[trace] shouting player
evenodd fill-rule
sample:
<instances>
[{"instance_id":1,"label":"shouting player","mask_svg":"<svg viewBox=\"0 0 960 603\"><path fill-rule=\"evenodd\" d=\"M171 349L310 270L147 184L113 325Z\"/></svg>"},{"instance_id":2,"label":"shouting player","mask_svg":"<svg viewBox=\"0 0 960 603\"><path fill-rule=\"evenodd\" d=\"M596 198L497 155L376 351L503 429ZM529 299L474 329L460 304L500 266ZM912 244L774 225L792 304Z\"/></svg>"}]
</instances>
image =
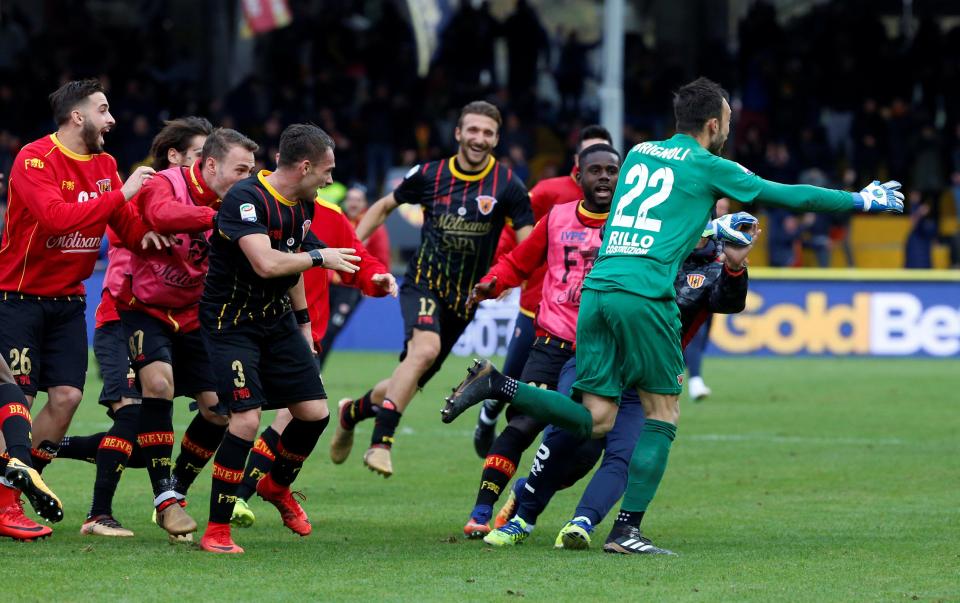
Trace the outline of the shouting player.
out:
<instances>
[{"instance_id":1,"label":"shouting player","mask_svg":"<svg viewBox=\"0 0 960 603\"><path fill-rule=\"evenodd\" d=\"M467 302L474 284L489 268L502 227L511 221L521 241L531 232L533 221L528 194L521 181L491 155L498 141L501 118L499 110L488 102L474 101L463 107L454 134L459 146L456 156L411 168L398 187L370 208L357 228L358 239L365 239L401 204L419 204L423 207L424 221L420 247L410 262L400 293L400 303L405 325L405 346L393 375L359 398L340 400L338 426L329 452L334 463L343 463L352 448L354 426L360 421L376 416L371 445L362 458L367 467L387 478L393 473L391 449L402 413L415 395L436 373L476 312Z\"/></svg>"},{"instance_id":2,"label":"shouting player","mask_svg":"<svg viewBox=\"0 0 960 603\"><path fill-rule=\"evenodd\" d=\"M200 305L200 322L222 409L230 412L229 426L214 458L209 522L200 544L204 550L217 553L243 553L243 549L233 542L229 524L248 454L258 430L262 408L289 407L293 417L278 441L276 460L268 474L257 483L257 494L277 507L286 526L304 537L312 531L307 517L289 488L329 421L326 395L313 358L309 324L299 328L293 313L307 310L301 274L315 265L354 273L357 269L352 249L323 248L300 252L313 219L315 190L331 183L334 164L333 140L317 126L298 124L287 127L280 136L278 168L275 172L264 171L235 185L224 199L214 224L207 275Z\"/></svg>"},{"instance_id":3,"label":"shouting player","mask_svg":"<svg viewBox=\"0 0 960 603\"><path fill-rule=\"evenodd\" d=\"M758 202L805 211L831 211L902 212L903 204L898 182L871 183L858 194L803 185L788 186L764 180L736 163L718 156L729 133L731 112L726 93L717 83L701 78L680 88L673 99L678 133L668 140L645 142L632 147L624 163L597 264L585 280L578 323L577 378L573 389L582 396L582 405L560 393L529 386L502 375L487 361L477 361L442 409L442 420L449 423L468 408L491 396L512 403L519 411L571 431L583 438L604 436L614 423L622 389L637 389L647 419L631 460L629 481L621 513L635 531L604 546L609 551L646 554L664 552L639 534L640 521L662 478L679 417L679 398L684 372L679 333L680 322L672 284L681 262L695 246L717 198L726 197L745 203Z\"/></svg>"},{"instance_id":4,"label":"shouting player","mask_svg":"<svg viewBox=\"0 0 960 603\"><path fill-rule=\"evenodd\" d=\"M164 245L156 234L148 231L127 202L154 173L150 167L137 168L125 184L120 182L114 158L103 151L103 135L115 125L104 90L96 80L69 81L49 96L58 131L23 147L15 159L9 180L9 200L0 253L0 342L0 349L30 405L39 389L47 391L48 401L34 421L32 438L37 445L26 460L14 454L9 462L18 467L32 463L36 471L20 471L31 478L30 483L21 485L29 495L32 490L47 490L38 474L51 461L81 399L86 374L88 351L83 280L90 276L108 223L123 239L128 248ZM31 434L17 429L3 436L7 446L20 451ZM44 517L57 522L63 516L60 502L51 496L48 507L36 510ZM6 469L8 460L0 458L0 469Z\"/></svg>"},{"instance_id":5,"label":"shouting player","mask_svg":"<svg viewBox=\"0 0 960 603\"><path fill-rule=\"evenodd\" d=\"M598 144L612 145L610 133L603 126L593 125L581 129L574 159L574 166L571 174L542 180L532 188L529 195L534 219L538 222L554 205L580 200L584 196L577 178L579 167L579 155L585 148ZM541 289L546 267L542 264L522 283L518 313L515 324L514 333L509 344L503 367L503 374L513 377L520 377L535 336L533 319L537 308L541 301ZM474 435L474 447L479 456L486 457L494 440L496 422L504 404L496 400L487 400L480 412ZM514 230L508 226L503 229L495 255L495 261L517 246Z\"/></svg>"}]
</instances>

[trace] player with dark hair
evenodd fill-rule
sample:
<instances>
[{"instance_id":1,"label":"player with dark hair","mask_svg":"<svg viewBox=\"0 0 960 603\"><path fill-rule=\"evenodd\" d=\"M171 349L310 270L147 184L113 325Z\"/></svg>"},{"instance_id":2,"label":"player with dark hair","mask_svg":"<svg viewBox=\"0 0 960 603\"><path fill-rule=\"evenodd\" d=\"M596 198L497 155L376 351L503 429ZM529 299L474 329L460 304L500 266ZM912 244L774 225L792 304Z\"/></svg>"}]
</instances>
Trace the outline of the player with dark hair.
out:
<instances>
[{"instance_id":1,"label":"player with dark hair","mask_svg":"<svg viewBox=\"0 0 960 603\"><path fill-rule=\"evenodd\" d=\"M214 458L209 524L201 540L201 549L217 553L243 553L243 549L233 542L229 524L248 453L257 434L262 409L288 407L294 417L277 442L277 459L268 474L257 483L257 494L277 507L286 526L304 537L311 532L310 522L289 488L329 421L326 395L312 355L312 338L306 308L301 274L315 265L354 273L358 269L353 249L315 248L301 253L314 213L316 189L331 183L334 164L334 144L329 135L316 126L298 124L287 127L280 136L278 168L275 172L264 171L235 185L224 198L215 220L205 284L200 304L200 323L222 410L230 413L230 423Z\"/></svg>"},{"instance_id":2,"label":"player with dark hair","mask_svg":"<svg viewBox=\"0 0 960 603\"><path fill-rule=\"evenodd\" d=\"M633 147L625 159L598 260L585 281L578 324L578 378L572 389L582 396L582 405L560 393L529 386L502 375L487 361L477 361L442 409L442 420L449 423L468 408L491 396L512 403L521 412L571 431L580 438L603 437L613 426L622 389L637 389L647 419L631 460L629 482L619 520L627 529L603 548L615 553L665 553L640 534L640 521L662 478L679 417L679 399L684 373L679 331L680 323L673 285L680 264L695 246L717 198L724 196L744 203L759 202L806 211L902 212L903 205L899 182L871 183L858 194L804 185L790 186L764 180L736 163L718 156L728 135L731 112L726 93L717 83L701 78L680 88L673 98L678 133L668 140L644 142Z\"/></svg>"},{"instance_id":3,"label":"player with dark hair","mask_svg":"<svg viewBox=\"0 0 960 603\"><path fill-rule=\"evenodd\" d=\"M501 120L499 110L488 102L474 101L463 107L454 134L459 146L456 156L412 167L397 188L370 208L357 227L357 236L363 241L402 203L421 204L424 216L420 246L410 262L400 293L401 310L405 324L405 345L398 365L390 378L381 381L360 398L340 400L339 419L330 450L332 462L343 463L352 449L354 426L360 421L376 416L370 447L363 456L364 465L387 478L393 473L391 450L401 415L416 394L437 372L476 311L467 304L473 285L489 268L502 228L511 221L520 241L530 234L533 222L528 193L511 169L497 162L492 153L498 141Z\"/></svg>"},{"instance_id":4,"label":"player with dark hair","mask_svg":"<svg viewBox=\"0 0 960 603\"><path fill-rule=\"evenodd\" d=\"M580 151L578 164L583 168L575 173L577 185L583 189L583 199L553 206L537 223L530 237L500 259L474 287L471 299L475 301L497 297L506 289L519 285L542 267L547 268L539 284L542 294L535 320L535 337L520 378L523 382L555 390L561 368L574 355L576 320L582 282L594 262L601 240L600 230L607 216L619 170L620 155L611 145L595 144ZM475 505L463 530L468 538L479 538L489 533L492 507L514 474L520 458L546 424L508 409L508 424L494 442L485 460Z\"/></svg>"},{"instance_id":5,"label":"player with dark hair","mask_svg":"<svg viewBox=\"0 0 960 603\"><path fill-rule=\"evenodd\" d=\"M557 548L587 548L594 528L624 493L631 454L642 431L645 418L641 402L634 390L626 389L622 394L619 410L613 428L603 439L579 440L563 430L548 426L528 476L517 481L497 518L498 528L484 541L499 546L519 543L532 532L537 520L557 490L571 486L589 473L602 453L603 462L585 490L574 516L560 531L555 544ZM695 250L685 259L675 280L676 300L680 312L682 346L686 348L712 313L738 313L744 309L748 285L746 259L759 232L756 218L744 211L709 224ZM557 391L567 393L576 377L575 359L562 368ZM615 529L607 541L615 540L621 534ZM743 245L744 234L750 236L750 243Z\"/></svg>"},{"instance_id":6,"label":"player with dark hair","mask_svg":"<svg viewBox=\"0 0 960 603\"><path fill-rule=\"evenodd\" d=\"M366 249L364 245L356 236L353 223L343 209L318 197L313 220L310 229L315 237L329 246L355 249L355 254L361 258L358 271L354 273L339 272L319 267L308 270L304 273L304 285L309 317L314 346L320 348L326 337L325 331L328 327L327 313L332 304L333 286L330 284L335 276L340 288L348 288L356 293L379 297L389 295L397 296L397 282L380 259ZM278 443L284 430L293 417L288 409L279 409L273 422L260 435L255 442L246 465L243 481L237 491L237 500L230 523L237 527L251 527L256 517L247 502L256 490L257 482L269 472L276 457ZM318 370L322 370L319 355L317 359Z\"/></svg>"},{"instance_id":7,"label":"player with dark hair","mask_svg":"<svg viewBox=\"0 0 960 603\"><path fill-rule=\"evenodd\" d=\"M125 465L135 446L136 427L139 420L141 396L135 385L136 376L130 364L127 341L123 334L116 302L134 259L133 252L117 244L116 239L108 228L111 244L101 297L95 313L94 351L103 383L98 402L106 406L113 423L108 431L97 441L94 456L97 467L91 508L81 529L82 534L125 537L133 536L133 532L123 527L112 515L112 500ZM174 166L188 167L199 157L204 141L213 128L205 118L186 117L168 121L154 139L151 149L154 170L164 170Z\"/></svg>"},{"instance_id":8,"label":"player with dark hair","mask_svg":"<svg viewBox=\"0 0 960 603\"><path fill-rule=\"evenodd\" d=\"M161 238L146 229L127 202L153 174L152 168L140 167L122 184L113 157L103 152L103 135L115 125L104 90L96 80L70 81L49 96L58 132L23 146L15 159L9 181L9 200L0 253L0 353L10 361L10 371L31 405L38 390L47 390L48 402L34 417L32 440L38 443L28 458L21 458L24 446L30 447L30 429L23 430L17 421L4 420L2 430L7 448L13 450L9 464L32 482L21 486L29 496L35 489L49 491L38 476L55 455L57 444L64 435L82 397L88 358L83 280L91 275L107 224L115 229L128 247L164 246ZM45 518L58 522L63 511L56 497L48 497L48 504L37 510ZM19 495L0 485L0 510L14 507ZM0 459L0 470L8 469L8 459Z\"/></svg>"},{"instance_id":9,"label":"player with dark hair","mask_svg":"<svg viewBox=\"0 0 960 603\"><path fill-rule=\"evenodd\" d=\"M554 205L583 199L583 192L577 179L579 168L579 154L586 148L596 144L612 145L610 133L600 125L589 125L580 130L574 161L574 166L570 174L541 180L530 191L531 206L535 220L539 221ZM519 310L503 367L504 375L519 378L527 359L529 351L535 337L533 319L537 308L541 301L541 288L546 268L540 265L521 285ZM474 449L481 458L486 457L494 440L496 421L504 405L496 400L487 400L480 411L474 435ZM515 231L507 226L503 229L494 258L494 262L517 246Z\"/></svg>"},{"instance_id":10,"label":"player with dark hair","mask_svg":"<svg viewBox=\"0 0 960 603\"><path fill-rule=\"evenodd\" d=\"M221 198L236 183L252 174L258 144L233 129L215 129L204 142L200 158L189 167L175 167L162 171L144 187L138 198L144 221L157 232L175 237L168 253L134 257L117 300L132 367L137 371L143 397L135 438L142 451L153 488L156 523L174 537L196 531L196 522L181 509L187 490L222 440L227 420L212 410L217 405L216 384L199 331L199 303L207 267L208 239ZM172 419L174 395L192 395L200 408L184 435L177 465L171 470L174 441Z\"/></svg>"}]
</instances>

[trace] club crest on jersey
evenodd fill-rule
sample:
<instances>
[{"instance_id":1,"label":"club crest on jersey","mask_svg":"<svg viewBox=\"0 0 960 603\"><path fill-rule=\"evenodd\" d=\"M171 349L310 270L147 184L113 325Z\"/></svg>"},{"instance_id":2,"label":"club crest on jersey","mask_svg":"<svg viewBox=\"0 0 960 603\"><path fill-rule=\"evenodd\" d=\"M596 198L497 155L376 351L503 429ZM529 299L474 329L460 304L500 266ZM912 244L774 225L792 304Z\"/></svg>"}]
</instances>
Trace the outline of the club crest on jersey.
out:
<instances>
[{"instance_id":1,"label":"club crest on jersey","mask_svg":"<svg viewBox=\"0 0 960 603\"><path fill-rule=\"evenodd\" d=\"M492 212L498 200L494 197L485 195L481 195L476 198L477 205L479 212L483 215L488 215Z\"/></svg>"},{"instance_id":2,"label":"club crest on jersey","mask_svg":"<svg viewBox=\"0 0 960 603\"><path fill-rule=\"evenodd\" d=\"M308 219L304 221L302 228L302 239L306 240L307 236L307 234L309 231L313 221Z\"/></svg>"},{"instance_id":3,"label":"club crest on jersey","mask_svg":"<svg viewBox=\"0 0 960 603\"><path fill-rule=\"evenodd\" d=\"M682 386L684 381L684 374L678 374L677 376L677 380L678 386Z\"/></svg>"},{"instance_id":4,"label":"club crest on jersey","mask_svg":"<svg viewBox=\"0 0 960 603\"><path fill-rule=\"evenodd\" d=\"M97 187L99 192L102 193L111 192L111 179L101 179L96 182Z\"/></svg>"},{"instance_id":5,"label":"club crest on jersey","mask_svg":"<svg viewBox=\"0 0 960 603\"><path fill-rule=\"evenodd\" d=\"M686 279L688 284L691 288L696 289L700 288L703 284L705 280L705 276L702 274L688 274Z\"/></svg>"}]
</instances>

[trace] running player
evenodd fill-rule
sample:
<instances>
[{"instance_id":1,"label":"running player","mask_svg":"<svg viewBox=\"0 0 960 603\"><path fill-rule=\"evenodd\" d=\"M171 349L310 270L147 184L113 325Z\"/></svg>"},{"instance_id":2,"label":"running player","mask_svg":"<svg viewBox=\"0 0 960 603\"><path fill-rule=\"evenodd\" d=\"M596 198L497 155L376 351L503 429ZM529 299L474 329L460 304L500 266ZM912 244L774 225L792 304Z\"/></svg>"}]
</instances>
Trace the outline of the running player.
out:
<instances>
[{"instance_id":1,"label":"running player","mask_svg":"<svg viewBox=\"0 0 960 603\"><path fill-rule=\"evenodd\" d=\"M298 312L298 322L310 325L314 346L319 349L326 336L324 332L328 325L327 312L331 305L332 287L329 282L335 275L343 288L350 287L352 291L372 296L397 295L396 281L385 265L376 257L357 239L353 224L341 208L318 197L314 217L310 229L315 236L329 246L355 249L355 254L361 258L359 270L353 274L338 272L319 267L304 272L304 285L308 309L307 316L302 312ZM277 445L283 431L293 417L288 409L279 409L272 423L258 437L250 453L242 482L236 493L237 500L230 523L237 527L251 527L255 521L255 515L247 502L256 490L257 482L269 472L276 457ZM318 371L322 368L318 357Z\"/></svg>"},{"instance_id":2,"label":"running player","mask_svg":"<svg viewBox=\"0 0 960 603\"><path fill-rule=\"evenodd\" d=\"M586 148L596 144L612 145L610 133L600 125L590 125L580 131L576 152L573 157L574 166L570 174L541 180L529 191L534 220L538 221L555 205L582 199L584 195L577 179L580 152ZM503 374L516 378L520 377L535 336L533 320L537 308L541 301L541 289L546 267L541 265L522 283L518 315L503 367ZM486 457L494 440L496 422L504 404L496 400L487 400L480 412L474 435L474 448L480 457ZM515 231L508 226L503 229L494 257L496 261L517 246Z\"/></svg>"},{"instance_id":3,"label":"running player","mask_svg":"<svg viewBox=\"0 0 960 603\"><path fill-rule=\"evenodd\" d=\"M310 522L289 488L329 421L325 392L312 355L309 325L298 327L293 313L306 310L301 274L315 265L355 273L359 259L351 249L317 248L300 253L314 215L316 189L331 183L334 165L333 140L317 126L298 124L287 127L280 136L278 169L274 172L264 171L235 185L224 199L214 224L215 232L210 241L209 267L200 304L200 323L222 409L230 413L230 423L214 459L209 522L200 544L203 550L218 553L243 553L243 549L233 542L229 524L246 459L258 430L261 410L288 406L294 416L278 442L277 459L269 473L257 483L257 494L277 507L286 526L304 537L311 532Z\"/></svg>"},{"instance_id":4,"label":"running player","mask_svg":"<svg viewBox=\"0 0 960 603\"><path fill-rule=\"evenodd\" d=\"M662 478L679 417L678 399L684 374L673 282L681 262L695 246L716 199L723 196L745 203L758 202L807 211L903 212L899 182L871 183L858 194L803 185L788 186L764 180L738 164L718 156L728 135L731 112L726 93L717 83L701 78L680 88L673 98L678 133L668 140L642 143L630 150L623 167L599 258L585 282L578 325L577 378L573 389L582 395L583 405L557 392L542 390L503 376L487 361L477 361L441 411L445 423L486 398L495 397L517 405L519 411L572 431L581 438L604 436L614 423L622 389L636 388L647 418L631 460L629 484L623 503L622 518L633 529L606 546L605 550L627 553L664 553L640 534L639 523Z\"/></svg>"},{"instance_id":5,"label":"running player","mask_svg":"<svg viewBox=\"0 0 960 603\"><path fill-rule=\"evenodd\" d=\"M9 360L13 376L31 405L38 390L47 390L48 400L33 424L31 460L37 474L51 461L81 399L86 373L88 353L83 280L91 275L107 224L114 228L129 248L164 245L156 234L148 231L127 203L153 173L152 168L140 167L121 185L114 158L103 152L103 136L115 124L104 91L96 80L70 81L49 96L58 131L23 147L15 159L9 182L9 201L0 253L0 352ZM63 515L57 500L54 510L44 509L41 515L56 521ZM21 442L6 441L8 446L19 446ZM6 467L7 461L0 458L0 470Z\"/></svg>"},{"instance_id":6,"label":"running player","mask_svg":"<svg viewBox=\"0 0 960 603\"><path fill-rule=\"evenodd\" d=\"M134 532L125 528L113 517L112 502L119 481L132 453L137 446L135 440L140 413L140 393L136 386L136 376L130 364L127 341L123 334L116 302L133 260L133 252L111 242L101 299L95 313L94 351L103 383L98 402L107 407L107 412L113 423L94 445L96 472L91 508L81 528L81 534L120 537L132 537ZM186 117L167 121L154 139L151 147L152 167L159 172L174 166L189 167L199 157L206 138L212 130L210 122L200 117ZM90 453L68 446L69 454L78 453L87 459ZM59 457L64 457L61 440ZM77 438L75 442L94 441Z\"/></svg>"},{"instance_id":7,"label":"running player","mask_svg":"<svg viewBox=\"0 0 960 603\"><path fill-rule=\"evenodd\" d=\"M497 517L498 528L484 540L490 544L501 546L514 544L525 539L557 489L575 484L591 470L602 452L603 462L584 493L574 518L562 528L555 543L558 548L587 548L591 532L622 495L626 485L629 460L644 423L643 408L635 390L625 389L614 426L604 439L579 440L567 432L551 427L547 429L528 477L518 480ZM686 349L711 313L737 313L744 309L748 285L746 258L758 234L756 218L744 212L713 222L703 236L718 236L719 244L711 238L703 238L697 248L686 258L675 280L676 299L680 312L682 346ZM571 361L562 371L558 391L568 392L576 376L576 363ZM743 228L747 230L753 242L740 246ZM620 537L620 530L615 527L607 541Z\"/></svg>"},{"instance_id":8,"label":"running player","mask_svg":"<svg viewBox=\"0 0 960 603\"><path fill-rule=\"evenodd\" d=\"M499 260L473 289L473 301L498 297L506 289L517 286L543 267L547 269L538 286L543 292L543 299L539 302L535 322L535 339L522 372L521 381L556 390L558 377L565 362L574 356L576 319L583 279L595 260L601 241L600 230L607 216L619 170L620 155L613 147L601 143L582 149L577 162L583 168L574 174L583 191L583 200L553 206L538 223L529 238ZM475 506L463 531L468 538L482 537L489 532L493 505L514 474L521 456L544 427L544 423L515 412L511 407L508 411L508 425L496 439L485 460Z\"/></svg>"},{"instance_id":9,"label":"running player","mask_svg":"<svg viewBox=\"0 0 960 603\"><path fill-rule=\"evenodd\" d=\"M138 198L145 221L158 232L177 237L168 253L134 257L118 297L121 320L132 365L137 372L143 395L136 440L145 458L153 489L157 524L175 537L196 531L196 522L181 508L190 484L215 451L226 429L226 419L212 410L217 405L216 386L199 331L199 303L207 267L208 239L221 198L237 182L249 176L254 169L257 144L235 130L219 128L206 138L199 160L188 167L173 167L158 173L143 189ZM199 410L184 435L178 462L171 477L171 460L174 441L172 418L174 395L190 395L198 401Z\"/></svg>"},{"instance_id":10,"label":"running player","mask_svg":"<svg viewBox=\"0 0 960 603\"><path fill-rule=\"evenodd\" d=\"M393 473L391 450L401 415L416 393L437 372L476 311L466 304L475 281L489 268L502 227L511 221L521 241L531 232L533 221L528 194L522 182L506 167L496 161L491 154L498 141L501 118L499 110L488 102L474 101L463 107L454 134L459 146L456 156L411 168L398 188L372 206L357 228L357 236L363 241L401 204L420 204L424 213L421 245L409 265L400 293L400 303L405 325L405 346L392 377L380 382L360 398L341 400L337 429L330 448L331 460L341 464L349 455L353 442L353 431L357 422L377 416L370 446L362 458L367 468L388 478Z\"/></svg>"}]
</instances>

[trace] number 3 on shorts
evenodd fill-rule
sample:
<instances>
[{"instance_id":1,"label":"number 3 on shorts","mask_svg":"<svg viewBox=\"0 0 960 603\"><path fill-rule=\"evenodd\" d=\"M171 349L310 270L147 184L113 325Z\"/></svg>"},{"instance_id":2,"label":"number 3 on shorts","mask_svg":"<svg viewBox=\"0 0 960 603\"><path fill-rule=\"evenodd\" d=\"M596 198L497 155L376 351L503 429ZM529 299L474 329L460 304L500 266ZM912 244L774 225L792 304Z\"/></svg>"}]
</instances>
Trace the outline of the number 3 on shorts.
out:
<instances>
[{"instance_id":1,"label":"number 3 on shorts","mask_svg":"<svg viewBox=\"0 0 960 603\"><path fill-rule=\"evenodd\" d=\"M666 201L671 193L674 182L674 174L672 169L668 167L659 168L650 175L648 166L639 162L629 170L625 178L624 183L632 187L618 201L613 220L612 225L616 227L656 232L660 232L661 226L661 220L647 217L650 210ZM648 187L652 188L659 187L659 189L644 200L640 205L636 216L624 215L624 212L631 203L643 194Z\"/></svg>"}]
</instances>

